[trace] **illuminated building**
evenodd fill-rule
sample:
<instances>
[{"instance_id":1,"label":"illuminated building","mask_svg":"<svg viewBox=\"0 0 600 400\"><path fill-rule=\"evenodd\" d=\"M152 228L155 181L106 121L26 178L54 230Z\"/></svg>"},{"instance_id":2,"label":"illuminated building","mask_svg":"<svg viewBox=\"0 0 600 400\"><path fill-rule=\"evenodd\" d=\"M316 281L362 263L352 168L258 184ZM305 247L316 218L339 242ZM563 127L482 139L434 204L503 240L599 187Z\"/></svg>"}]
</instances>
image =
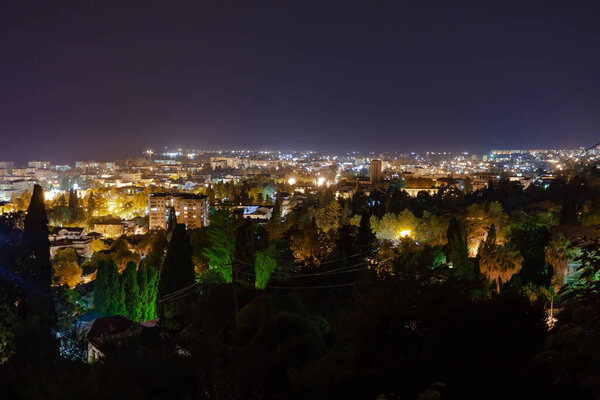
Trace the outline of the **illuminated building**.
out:
<instances>
[{"instance_id":1,"label":"illuminated building","mask_svg":"<svg viewBox=\"0 0 600 400\"><path fill-rule=\"evenodd\" d=\"M33 168L47 170L51 169L51 163L48 161L29 161L28 163L28 167Z\"/></svg>"},{"instance_id":2,"label":"illuminated building","mask_svg":"<svg viewBox=\"0 0 600 400\"><path fill-rule=\"evenodd\" d=\"M77 169L81 170L86 173L88 170L97 171L108 171L113 172L116 168L115 162L108 162L86 161L76 161L75 165Z\"/></svg>"},{"instance_id":3,"label":"illuminated building","mask_svg":"<svg viewBox=\"0 0 600 400\"><path fill-rule=\"evenodd\" d=\"M149 195L148 203L149 213L149 229L167 229L169 211L171 207L174 207L176 216L178 223L183 223L191 229L209 225L209 208L210 206L208 197L200 195L183 193L155 193Z\"/></svg>"},{"instance_id":4,"label":"illuminated building","mask_svg":"<svg viewBox=\"0 0 600 400\"><path fill-rule=\"evenodd\" d=\"M425 192L432 196L436 194L437 193L439 189L437 188L427 187L429 188L402 188L402 192L403 191L407 193L412 197L417 197L420 192Z\"/></svg>"},{"instance_id":5,"label":"illuminated building","mask_svg":"<svg viewBox=\"0 0 600 400\"><path fill-rule=\"evenodd\" d=\"M125 233L125 226L120 219L108 219L101 222L94 224L94 232L98 233L105 237L117 238L121 236Z\"/></svg>"},{"instance_id":6,"label":"illuminated building","mask_svg":"<svg viewBox=\"0 0 600 400\"><path fill-rule=\"evenodd\" d=\"M54 258L58 250L62 250L68 248L72 248L80 258L87 259L91 257L92 253L91 242L91 238L88 238L86 234L85 228L60 227L56 227L49 233L50 251L50 257Z\"/></svg>"},{"instance_id":7,"label":"illuminated building","mask_svg":"<svg viewBox=\"0 0 600 400\"><path fill-rule=\"evenodd\" d=\"M382 180L382 161L377 159L372 159L370 163L370 183L373 184L377 184L381 182Z\"/></svg>"}]
</instances>

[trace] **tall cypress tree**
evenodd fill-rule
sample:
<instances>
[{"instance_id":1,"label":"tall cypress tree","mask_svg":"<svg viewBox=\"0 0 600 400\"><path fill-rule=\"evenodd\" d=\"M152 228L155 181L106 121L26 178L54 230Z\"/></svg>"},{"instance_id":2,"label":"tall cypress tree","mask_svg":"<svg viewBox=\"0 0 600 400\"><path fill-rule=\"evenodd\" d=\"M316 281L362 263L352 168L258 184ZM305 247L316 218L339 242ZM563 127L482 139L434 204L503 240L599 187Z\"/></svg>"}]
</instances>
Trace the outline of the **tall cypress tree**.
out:
<instances>
[{"instance_id":1,"label":"tall cypress tree","mask_svg":"<svg viewBox=\"0 0 600 400\"><path fill-rule=\"evenodd\" d=\"M174 207L170 207L169 209L169 213L167 223L167 241L170 241L172 237L173 233L174 230L177 225L176 213Z\"/></svg>"},{"instance_id":2,"label":"tall cypress tree","mask_svg":"<svg viewBox=\"0 0 600 400\"><path fill-rule=\"evenodd\" d=\"M160 276L158 291L158 298L159 300L166 296L192 285L195 281L195 277L194 266L192 260L192 251L184 224L177 224L174 228ZM183 316L188 310L189 299L181 298L183 299L171 299L162 303L159 309L161 316L167 320L176 320Z\"/></svg>"},{"instance_id":3,"label":"tall cypress tree","mask_svg":"<svg viewBox=\"0 0 600 400\"><path fill-rule=\"evenodd\" d=\"M447 237L446 254L453 267L458 275L465 278L470 279L475 277L474 265L469 258L468 254L467 239L465 230L463 224L455 217L453 217L450 222L446 233Z\"/></svg>"},{"instance_id":4,"label":"tall cypress tree","mask_svg":"<svg viewBox=\"0 0 600 400\"><path fill-rule=\"evenodd\" d=\"M149 303L148 284L148 277L147 268L143 260L142 260L137 270L137 276L136 276L138 288L138 294L140 309L140 320L144 321L148 320L148 307Z\"/></svg>"},{"instance_id":5,"label":"tall cypress tree","mask_svg":"<svg viewBox=\"0 0 600 400\"><path fill-rule=\"evenodd\" d=\"M360 253L365 253L362 257L367 257L375 251L377 247L377 239L375 234L371 228L370 218L368 214L364 213L361 218L359 227L356 239L357 239L357 248Z\"/></svg>"},{"instance_id":6,"label":"tall cypress tree","mask_svg":"<svg viewBox=\"0 0 600 400\"><path fill-rule=\"evenodd\" d=\"M135 262L131 261L127 263L122 275L123 287L125 298L125 306L127 317L134 321L138 321L142 320L142 314L140 296L140 292L138 284L137 267Z\"/></svg>"},{"instance_id":7,"label":"tall cypress tree","mask_svg":"<svg viewBox=\"0 0 600 400\"><path fill-rule=\"evenodd\" d=\"M93 192L91 192L88 198L87 208L88 214L91 218L92 217L96 207L96 201Z\"/></svg>"},{"instance_id":8,"label":"tall cypress tree","mask_svg":"<svg viewBox=\"0 0 600 400\"><path fill-rule=\"evenodd\" d=\"M69 199L68 206L70 214L70 218L72 222L77 220L79 216L79 207L78 200L77 191L73 189L69 189Z\"/></svg>"},{"instance_id":9,"label":"tall cypress tree","mask_svg":"<svg viewBox=\"0 0 600 400\"><path fill-rule=\"evenodd\" d=\"M23 241L25 256L22 267L22 276L36 288L32 294L31 305L38 310L41 315L51 324L55 323L56 317L51 291L52 270L50 260L50 245L48 237L49 232L47 225L48 221L44 203L44 195L41 186L35 184L34 189L24 222Z\"/></svg>"},{"instance_id":10,"label":"tall cypress tree","mask_svg":"<svg viewBox=\"0 0 600 400\"><path fill-rule=\"evenodd\" d=\"M577 211L576 200L572 194L573 189L571 184L569 184L566 189L566 193L563 200L560 219L560 225L577 225Z\"/></svg>"},{"instance_id":11,"label":"tall cypress tree","mask_svg":"<svg viewBox=\"0 0 600 400\"><path fill-rule=\"evenodd\" d=\"M158 266L154 266L150 264L148 265L147 274L147 313L146 320L153 319L157 317L157 301L158 295L159 283L161 272Z\"/></svg>"},{"instance_id":12,"label":"tall cypress tree","mask_svg":"<svg viewBox=\"0 0 600 400\"><path fill-rule=\"evenodd\" d=\"M109 315L120 315L125 316L127 313L125 305L125 295L124 284L122 276L119 274L117 265L113 260L110 264L110 274L109 279L111 290L111 299L109 311Z\"/></svg>"},{"instance_id":13,"label":"tall cypress tree","mask_svg":"<svg viewBox=\"0 0 600 400\"><path fill-rule=\"evenodd\" d=\"M126 315L124 286L122 284L116 263L112 260L102 260L99 265L94 288L94 301L96 310L103 315Z\"/></svg>"},{"instance_id":14,"label":"tall cypress tree","mask_svg":"<svg viewBox=\"0 0 600 400\"><path fill-rule=\"evenodd\" d=\"M252 222L250 219L246 219L243 225L238 228L236 236L236 245L233 263L233 277L235 281L251 288L255 286L255 280L254 273L255 269L254 265L255 257L254 234L254 227Z\"/></svg>"},{"instance_id":15,"label":"tall cypress tree","mask_svg":"<svg viewBox=\"0 0 600 400\"><path fill-rule=\"evenodd\" d=\"M160 274L160 259L162 258L155 253L151 253L143 260L142 260L138 268L138 282L142 312L142 320L150 320L156 318L157 316L156 302L158 293L158 286Z\"/></svg>"},{"instance_id":16,"label":"tall cypress tree","mask_svg":"<svg viewBox=\"0 0 600 400\"><path fill-rule=\"evenodd\" d=\"M96 278L94 282L94 306L96 311L102 315L108 315L108 311L110 307L111 295L110 279L109 279L111 271L107 260L101 259L97 269Z\"/></svg>"}]
</instances>

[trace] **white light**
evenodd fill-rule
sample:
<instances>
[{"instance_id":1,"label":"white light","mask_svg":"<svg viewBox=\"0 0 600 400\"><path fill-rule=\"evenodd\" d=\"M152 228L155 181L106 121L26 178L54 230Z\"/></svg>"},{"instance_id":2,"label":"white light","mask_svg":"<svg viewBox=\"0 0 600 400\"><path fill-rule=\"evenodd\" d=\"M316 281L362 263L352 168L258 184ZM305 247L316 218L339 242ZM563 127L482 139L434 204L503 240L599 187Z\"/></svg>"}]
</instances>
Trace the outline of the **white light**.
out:
<instances>
[{"instance_id":1,"label":"white light","mask_svg":"<svg viewBox=\"0 0 600 400\"><path fill-rule=\"evenodd\" d=\"M398 236L402 238L409 237L411 234L411 230L409 229L405 230L403 230L398 233Z\"/></svg>"},{"instance_id":2,"label":"white light","mask_svg":"<svg viewBox=\"0 0 600 400\"><path fill-rule=\"evenodd\" d=\"M292 185L296 184L296 179L292 177L293 178L289 178L288 180L288 184Z\"/></svg>"},{"instance_id":3,"label":"white light","mask_svg":"<svg viewBox=\"0 0 600 400\"><path fill-rule=\"evenodd\" d=\"M320 186L322 186L324 184L325 180L325 178L323 177L319 177L317 181L317 185Z\"/></svg>"}]
</instances>

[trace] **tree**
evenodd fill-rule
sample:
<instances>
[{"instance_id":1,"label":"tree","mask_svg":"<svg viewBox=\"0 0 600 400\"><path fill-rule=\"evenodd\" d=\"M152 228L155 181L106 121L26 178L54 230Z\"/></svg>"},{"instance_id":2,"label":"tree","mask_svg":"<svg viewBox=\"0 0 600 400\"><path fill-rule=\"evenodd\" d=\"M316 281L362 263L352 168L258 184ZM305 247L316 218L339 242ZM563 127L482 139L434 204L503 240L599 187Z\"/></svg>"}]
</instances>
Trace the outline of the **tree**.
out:
<instances>
[{"instance_id":1,"label":"tree","mask_svg":"<svg viewBox=\"0 0 600 400\"><path fill-rule=\"evenodd\" d=\"M377 244L377 239L375 233L372 231L371 226L370 218L367 214L363 214L361 218L356 238L357 248L358 252L361 253L363 258L369 257L376 250Z\"/></svg>"},{"instance_id":2,"label":"tree","mask_svg":"<svg viewBox=\"0 0 600 400\"><path fill-rule=\"evenodd\" d=\"M220 272L226 282L231 282L232 278L232 266L236 245L236 233L237 225L228 210L224 208L220 210L215 211L211 219L211 223L208 229L208 235L211 245L203 250L203 254L209 261L209 268Z\"/></svg>"},{"instance_id":3,"label":"tree","mask_svg":"<svg viewBox=\"0 0 600 400\"><path fill-rule=\"evenodd\" d=\"M142 307L140 299L140 288L138 284L138 280L137 267L134 261L129 261L122 274L123 288L125 299L125 306L127 317L134 321L138 321L142 320Z\"/></svg>"},{"instance_id":4,"label":"tree","mask_svg":"<svg viewBox=\"0 0 600 400\"><path fill-rule=\"evenodd\" d=\"M472 204L467 207L466 216L467 221L465 225L467 233L469 251L469 255L474 258L477 254L477 250L480 245L485 239L488 230L491 224L495 224L495 230L497 237L498 244L504 244L509 232L508 216L503 210L502 205L498 202L492 202L487 206L484 204Z\"/></svg>"},{"instance_id":5,"label":"tree","mask_svg":"<svg viewBox=\"0 0 600 400\"><path fill-rule=\"evenodd\" d=\"M41 186L35 184L30 203L28 207L24 223L23 242L25 253L25 258L22 263L23 277L34 285L36 289L34 295L38 295L34 301L30 294L31 305L38 310L40 315L51 325L55 323L56 319L51 291L52 270L50 260L50 245L48 237L47 217L44 202L44 195Z\"/></svg>"},{"instance_id":6,"label":"tree","mask_svg":"<svg viewBox=\"0 0 600 400\"><path fill-rule=\"evenodd\" d=\"M80 279L83 271L82 270L78 263L78 257L74 249L70 248L65 248L57 251L52 263L53 269L54 271L55 283L59 285L65 285L71 288L73 288L80 283Z\"/></svg>"},{"instance_id":7,"label":"tree","mask_svg":"<svg viewBox=\"0 0 600 400\"><path fill-rule=\"evenodd\" d=\"M120 315L124 316L127 315L127 310L125 304L125 295L124 284L123 280L115 263L113 262L108 265L110 265L109 282L111 289L111 299L108 311L108 315Z\"/></svg>"},{"instance_id":8,"label":"tree","mask_svg":"<svg viewBox=\"0 0 600 400\"><path fill-rule=\"evenodd\" d=\"M254 271L255 252L254 241L254 227L252 222L250 219L246 219L243 225L238 228L236 235L236 245L233 263L233 279L238 283L240 283L253 288L255 284Z\"/></svg>"},{"instance_id":9,"label":"tree","mask_svg":"<svg viewBox=\"0 0 600 400\"><path fill-rule=\"evenodd\" d=\"M458 275L465 278L470 279L475 277L474 265L469 258L466 234L464 227L460 220L455 217L453 217L448 226L447 233L447 237L446 254L453 267Z\"/></svg>"},{"instance_id":10,"label":"tree","mask_svg":"<svg viewBox=\"0 0 600 400\"><path fill-rule=\"evenodd\" d=\"M500 246L496 244L496 234L494 224L492 224L489 230L485 241L480 248L479 255L479 265L481 273L491 282L496 282L496 292L500 294L501 285L509 281L513 275L517 274L522 269L522 257L518 251L506 246Z\"/></svg>"},{"instance_id":11,"label":"tree","mask_svg":"<svg viewBox=\"0 0 600 400\"><path fill-rule=\"evenodd\" d=\"M170 241L174 230L177 225L176 213L174 207L170 207L169 209L169 213L167 223L167 241Z\"/></svg>"},{"instance_id":12,"label":"tree","mask_svg":"<svg viewBox=\"0 0 600 400\"><path fill-rule=\"evenodd\" d=\"M309 215L314 215L317 226L322 232L327 233L334 231L338 229L339 220L340 216L340 205L336 200L332 199L331 201L326 204L315 209L311 207Z\"/></svg>"},{"instance_id":13,"label":"tree","mask_svg":"<svg viewBox=\"0 0 600 400\"><path fill-rule=\"evenodd\" d=\"M126 240L122 236L114 241L110 249L110 253L112 257L115 261L120 271L124 269L128 263L132 261L137 264L140 260L140 256L130 251L129 246Z\"/></svg>"},{"instance_id":14,"label":"tree","mask_svg":"<svg viewBox=\"0 0 600 400\"><path fill-rule=\"evenodd\" d=\"M281 218L282 218L282 203L281 198L277 197L274 205L271 219L266 223L266 229L268 233L271 240L276 240L282 237L283 234Z\"/></svg>"},{"instance_id":15,"label":"tree","mask_svg":"<svg viewBox=\"0 0 600 400\"><path fill-rule=\"evenodd\" d=\"M87 200L87 212L89 217L92 217L94 214L95 209L96 211L96 200L93 192L90 192L90 193Z\"/></svg>"},{"instance_id":16,"label":"tree","mask_svg":"<svg viewBox=\"0 0 600 400\"><path fill-rule=\"evenodd\" d=\"M264 251L257 251L255 257L255 287L261 289L265 289L270 277L277 267L277 263L275 255L276 253L276 249L274 245L272 245Z\"/></svg>"},{"instance_id":17,"label":"tree","mask_svg":"<svg viewBox=\"0 0 600 400\"><path fill-rule=\"evenodd\" d=\"M557 293L560 288L564 283L565 277L569 263L575 258L576 253L573 249L569 248L570 244L569 240L564 235L560 234L557 237L549 242L545 249L545 262L553 268L553 275L552 282L555 288L555 293Z\"/></svg>"},{"instance_id":18,"label":"tree","mask_svg":"<svg viewBox=\"0 0 600 400\"><path fill-rule=\"evenodd\" d=\"M112 280L110 275L112 273L110 265L111 261L107 259L102 259L98 261L96 278L94 282L94 306L97 312L98 312L102 315L108 315L108 311L110 307L111 299L111 293L112 289L111 284Z\"/></svg>"},{"instance_id":19,"label":"tree","mask_svg":"<svg viewBox=\"0 0 600 400\"><path fill-rule=\"evenodd\" d=\"M194 266L192 260L192 251L184 224L177 224L174 229L172 235L167 251L161 272L158 290L158 298L164 301L164 297L188 288L195 283L195 279ZM171 299L160 304L159 310L162 317L172 322L179 319L186 313L189 299Z\"/></svg>"},{"instance_id":20,"label":"tree","mask_svg":"<svg viewBox=\"0 0 600 400\"><path fill-rule=\"evenodd\" d=\"M157 306L158 285L160 277L160 257L153 253L152 253L141 262L138 268L138 283L141 308L141 320L145 321L153 319L157 317Z\"/></svg>"},{"instance_id":21,"label":"tree","mask_svg":"<svg viewBox=\"0 0 600 400\"><path fill-rule=\"evenodd\" d=\"M560 225L576 225L578 221L577 220L577 207L576 200L572 193L572 189L573 185L572 183L567 186L565 197L564 195L562 206L560 221Z\"/></svg>"},{"instance_id":22,"label":"tree","mask_svg":"<svg viewBox=\"0 0 600 400\"><path fill-rule=\"evenodd\" d=\"M322 249L317 227L315 221L307 219L303 224L300 230L297 231L292 234L290 244L290 248L292 251L295 259L300 263L307 265L311 263L320 263L321 259L325 255Z\"/></svg>"},{"instance_id":23,"label":"tree","mask_svg":"<svg viewBox=\"0 0 600 400\"><path fill-rule=\"evenodd\" d=\"M73 189L69 189L69 200L68 204L70 216L70 222L74 222L78 220L80 216L78 199L77 192L77 191Z\"/></svg>"},{"instance_id":24,"label":"tree","mask_svg":"<svg viewBox=\"0 0 600 400\"><path fill-rule=\"evenodd\" d=\"M144 265L144 261L143 259L137 269L136 279L137 283L138 291L138 298L139 312L140 316L139 320L145 321L151 318L147 318L148 312L147 313L149 295L148 276L148 268Z\"/></svg>"}]
</instances>

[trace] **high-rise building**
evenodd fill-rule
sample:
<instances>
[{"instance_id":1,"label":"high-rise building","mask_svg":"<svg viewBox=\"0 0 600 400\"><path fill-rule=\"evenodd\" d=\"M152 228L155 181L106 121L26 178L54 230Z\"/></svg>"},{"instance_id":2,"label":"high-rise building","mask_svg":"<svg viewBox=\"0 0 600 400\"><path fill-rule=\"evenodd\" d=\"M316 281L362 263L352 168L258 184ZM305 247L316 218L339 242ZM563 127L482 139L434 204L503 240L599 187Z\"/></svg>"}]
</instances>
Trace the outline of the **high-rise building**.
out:
<instances>
[{"instance_id":1,"label":"high-rise building","mask_svg":"<svg viewBox=\"0 0 600 400\"><path fill-rule=\"evenodd\" d=\"M14 163L13 162L1 161L0 162L0 169L5 169L10 173L14 167Z\"/></svg>"},{"instance_id":2,"label":"high-rise building","mask_svg":"<svg viewBox=\"0 0 600 400\"><path fill-rule=\"evenodd\" d=\"M378 159L372 159L370 163L370 183L373 184L377 184L381 182L382 180L382 161Z\"/></svg>"},{"instance_id":3,"label":"high-rise building","mask_svg":"<svg viewBox=\"0 0 600 400\"><path fill-rule=\"evenodd\" d=\"M28 163L28 167L33 168L46 170L47 169L51 169L51 163L48 161L29 161Z\"/></svg>"},{"instance_id":4,"label":"high-rise building","mask_svg":"<svg viewBox=\"0 0 600 400\"><path fill-rule=\"evenodd\" d=\"M177 220L178 223L184 223L186 227L192 229L209 225L209 198L206 196L184 193L154 193L149 195L148 201L149 217L149 229L167 229L169 212L171 207L174 207Z\"/></svg>"}]
</instances>

